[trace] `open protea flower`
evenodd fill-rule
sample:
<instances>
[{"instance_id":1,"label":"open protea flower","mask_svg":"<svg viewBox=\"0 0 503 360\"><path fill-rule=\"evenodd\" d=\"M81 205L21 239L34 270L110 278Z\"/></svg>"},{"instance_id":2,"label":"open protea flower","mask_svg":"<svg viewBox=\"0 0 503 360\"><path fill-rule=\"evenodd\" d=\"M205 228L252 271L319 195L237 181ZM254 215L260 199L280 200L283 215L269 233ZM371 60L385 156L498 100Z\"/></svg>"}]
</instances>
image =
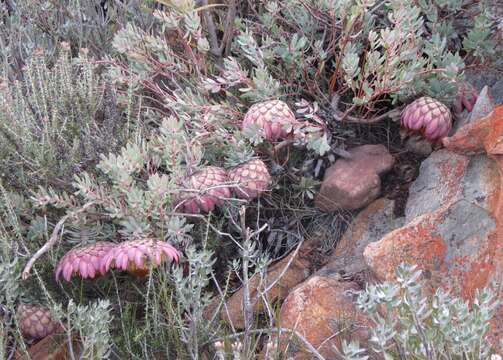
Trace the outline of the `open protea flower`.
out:
<instances>
[{"instance_id":1,"label":"open protea flower","mask_svg":"<svg viewBox=\"0 0 503 360\"><path fill-rule=\"evenodd\" d=\"M35 305L22 304L17 308L16 315L20 330L23 336L28 339L37 340L58 332L62 332L63 328L61 324L58 321L54 320L49 309L43 306Z\"/></svg>"},{"instance_id":2,"label":"open protea flower","mask_svg":"<svg viewBox=\"0 0 503 360\"><path fill-rule=\"evenodd\" d=\"M185 181L183 185L184 189L178 200L178 204L181 205L186 212L196 214L202 212L209 212L214 210L215 206L223 204L224 200L230 198L231 194L228 185L228 177L225 169L213 166L207 166L196 172Z\"/></svg>"},{"instance_id":3,"label":"open protea flower","mask_svg":"<svg viewBox=\"0 0 503 360\"><path fill-rule=\"evenodd\" d=\"M469 112L471 112L477 100L478 94L477 90L468 82L462 82L459 86L457 95L455 101L453 105L454 111L459 114L465 109Z\"/></svg>"},{"instance_id":4,"label":"open protea flower","mask_svg":"<svg viewBox=\"0 0 503 360\"><path fill-rule=\"evenodd\" d=\"M401 115L401 125L410 131L420 133L427 139L432 142L436 142L442 138L447 136L452 126L452 115L448 108L440 102L430 97L421 97L410 104L404 109Z\"/></svg>"},{"instance_id":5,"label":"open protea flower","mask_svg":"<svg viewBox=\"0 0 503 360\"><path fill-rule=\"evenodd\" d=\"M105 272L101 266L101 260L115 245L113 242L100 241L90 245L73 249L69 251L62 257L57 266L55 273L56 279L58 282L61 274L65 280L69 282L73 275L77 275L83 278L93 278L96 276L101 275Z\"/></svg>"},{"instance_id":6,"label":"open protea flower","mask_svg":"<svg viewBox=\"0 0 503 360\"><path fill-rule=\"evenodd\" d=\"M256 125L263 133L264 138L269 141L275 141L287 137L292 131L294 126L298 124L294 114L287 104L280 100L272 100L255 104L249 109L245 115L242 125L243 130L252 125Z\"/></svg>"},{"instance_id":7,"label":"open protea flower","mask_svg":"<svg viewBox=\"0 0 503 360\"><path fill-rule=\"evenodd\" d=\"M271 177L265 163L259 159L252 159L237 166L229 170L229 179L237 185L233 189L233 190L237 197L245 199L252 199L258 197L268 189L271 181Z\"/></svg>"},{"instance_id":8,"label":"open protea flower","mask_svg":"<svg viewBox=\"0 0 503 360\"><path fill-rule=\"evenodd\" d=\"M141 277L149 273L149 263L155 267L160 265L166 259L172 262L179 262L180 254L177 249L167 242L150 238L144 239L126 241L118 244L105 255L102 260L102 267L106 272L111 268L116 268L124 270Z\"/></svg>"}]
</instances>

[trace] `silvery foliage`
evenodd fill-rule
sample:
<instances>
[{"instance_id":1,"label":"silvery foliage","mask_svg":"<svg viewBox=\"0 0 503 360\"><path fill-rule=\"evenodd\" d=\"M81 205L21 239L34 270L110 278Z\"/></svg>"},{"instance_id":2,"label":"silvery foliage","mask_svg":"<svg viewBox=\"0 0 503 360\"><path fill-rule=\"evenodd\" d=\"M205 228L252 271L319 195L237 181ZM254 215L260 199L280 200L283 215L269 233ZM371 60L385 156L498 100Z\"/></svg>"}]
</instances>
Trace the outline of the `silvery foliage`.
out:
<instances>
[{"instance_id":1,"label":"silvery foliage","mask_svg":"<svg viewBox=\"0 0 503 360\"><path fill-rule=\"evenodd\" d=\"M44 206L49 201L52 206L66 207L67 209L78 208L83 203L93 203L96 208L103 209L107 216L119 225L118 232L126 238L153 237L179 244L190 242L191 225L185 224L185 219L172 214L174 197L179 188L177 180L185 175L185 164L192 163L197 165L201 156L201 150L197 143L191 142L182 122L171 117L162 119L161 127L148 143L137 137L122 148L119 154L102 155L97 167L102 172L101 176L84 172L74 177L73 185L76 191L71 195L59 196L42 189L32 198L37 206ZM95 220L84 217L77 219L84 225L96 224ZM148 173L144 172L145 167L151 169Z\"/></svg>"},{"instance_id":2,"label":"silvery foliage","mask_svg":"<svg viewBox=\"0 0 503 360\"><path fill-rule=\"evenodd\" d=\"M491 353L487 336L490 329L490 321L500 303L495 293L489 288L477 291L472 304L450 294L440 287L430 296L426 295L426 283L421 277L422 273L414 266L402 264L396 270L396 282L388 282L369 286L357 296L357 308L367 314L373 323L370 342L373 349L367 349L383 355L385 359L403 358L408 359L474 359L490 359ZM363 360L368 358L368 354L357 343L343 343L342 352L347 360Z\"/></svg>"},{"instance_id":3,"label":"silvery foliage","mask_svg":"<svg viewBox=\"0 0 503 360\"><path fill-rule=\"evenodd\" d=\"M448 50L447 39L436 32L428 35L423 15L423 11L411 1L390 1L384 6L388 8L383 27L376 27L368 31L365 35L365 42L369 46L362 46L361 41L350 41L346 44L342 65L346 84L350 87L355 95L353 102L359 106L371 102L384 94L390 94L395 101L405 98L416 93L425 92L432 96L448 98L455 90L454 84L458 79L464 67L464 63L460 56ZM376 4L372 1L366 1L365 6L359 10L363 13L350 15L354 22L360 17L373 17L371 10Z\"/></svg>"},{"instance_id":4,"label":"silvery foliage","mask_svg":"<svg viewBox=\"0 0 503 360\"><path fill-rule=\"evenodd\" d=\"M67 320L65 322L68 329L68 333L77 334L80 341L80 348L78 349L81 359L99 360L109 358L112 344L112 339L109 328L112 320L110 302L107 300L99 300L89 305L77 305L70 299L65 312L60 305L55 306L54 313L58 318ZM74 351L74 355L77 354L77 349L70 349Z\"/></svg>"},{"instance_id":5,"label":"silvery foliage","mask_svg":"<svg viewBox=\"0 0 503 360\"><path fill-rule=\"evenodd\" d=\"M8 307L13 305L21 293L20 285L20 262L16 254L18 250L18 246L15 239L21 236L20 229L18 222L18 218L15 213L13 197L15 197L15 194L7 193L0 182L0 213L2 217L2 222L0 222L0 303Z\"/></svg>"},{"instance_id":6,"label":"silvery foliage","mask_svg":"<svg viewBox=\"0 0 503 360\"><path fill-rule=\"evenodd\" d=\"M215 328L217 325L203 317L203 312L211 302L213 298L207 290L212 274L212 268L216 260L212 252L205 249L199 250L192 246L188 246L185 252L185 257L187 261L186 275L182 266L173 268L171 277L175 288L177 309L175 313L175 320L179 329L180 340L185 343L192 359L197 359L200 352L200 346L207 338L208 334L216 333Z\"/></svg>"},{"instance_id":7,"label":"silvery foliage","mask_svg":"<svg viewBox=\"0 0 503 360\"><path fill-rule=\"evenodd\" d=\"M47 54L42 50L35 52L25 65L22 80L13 81L6 78L0 79L0 106L4 109L0 114L0 161L6 179L11 182L20 182L24 185L31 184L35 187L41 183L61 184L71 179L71 175L97 160L99 152L112 148L120 141L120 136L110 136L118 134L117 128L121 124L111 117L102 121L97 120L97 113L104 109L105 82L97 72L97 67L89 57L86 50L81 51L78 57L71 57L69 44L62 44L60 53L54 62L50 61Z\"/></svg>"}]
</instances>

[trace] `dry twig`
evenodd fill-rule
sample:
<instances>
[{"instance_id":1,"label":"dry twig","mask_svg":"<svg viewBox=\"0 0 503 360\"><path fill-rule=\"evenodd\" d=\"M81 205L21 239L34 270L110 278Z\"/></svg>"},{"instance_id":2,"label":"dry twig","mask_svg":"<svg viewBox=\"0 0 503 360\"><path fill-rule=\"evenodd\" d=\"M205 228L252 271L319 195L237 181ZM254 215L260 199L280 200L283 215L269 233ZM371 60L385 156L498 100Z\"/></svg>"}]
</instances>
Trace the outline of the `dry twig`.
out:
<instances>
[{"instance_id":1,"label":"dry twig","mask_svg":"<svg viewBox=\"0 0 503 360\"><path fill-rule=\"evenodd\" d=\"M39 258L53 247L56 243L58 239L64 225L68 218L72 217L87 210L91 206L95 204L95 202L88 202L79 209L66 215L58 222L54 228L52 233L49 239L30 259L26 265L22 273L22 279L25 280L27 279L32 268L34 264Z\"/></svg>"}]
</instances>

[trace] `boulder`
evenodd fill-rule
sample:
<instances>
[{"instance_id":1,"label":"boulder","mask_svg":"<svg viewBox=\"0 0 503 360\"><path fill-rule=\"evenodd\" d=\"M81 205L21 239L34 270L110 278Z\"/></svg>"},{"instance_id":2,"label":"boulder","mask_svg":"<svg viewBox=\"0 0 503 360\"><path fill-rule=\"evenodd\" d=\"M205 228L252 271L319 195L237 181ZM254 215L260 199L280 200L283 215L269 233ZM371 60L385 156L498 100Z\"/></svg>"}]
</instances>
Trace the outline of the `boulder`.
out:
<instances>
[{"instance_id":1,"label":"boulder","mask_svg":"<svg viewBox=\"0 0 503 360\"><path fill-rule=\"evenodd\" d=\"M419 177L411 188L406 210L406 225L391 232L378 241L368 245L364 252L365 261L379 280L393 280L395 276L394 270L402 262L418 265L426 275L431 289L441 286L468 300L472 300L476 290L489 285L494 281L501 283L503 272L503 105L495 108L488 116L476 119L461 128L451 137L442 140L446 149L434 153L422 164ZM496 346L503 338L503 306L500 306L492 323L491 339ZM502 297L503 290L497 289Z\"/></svg>"},{"instance_id":2,"label":"boulder","mask_svg":"<svg viewBox=\"0 0 503 360\"><path fill-rule=\"evenodd\" d=\"M367 269L363 256L364 250L368 244L378 240L383 236L401 225L404 220L395 218L394 213L395 201L382 198L373 202L358 214L354 219L338 243L327 264L315 274L322 276L336 276L338 274L346 278L360 277L361 276L366 277Z\"/></svg>"},{"instance_id":3,"label":"boulder","mask_svg":"<svg viewBox=\"0 0 503 360\"><path fill-rule=\"evenodd\" d=\"M351 339L358 340L363 344L369 339L368 325L370 320L357 311L354 304L354 295L350 292L360 290L355 282L346 282L333 277L314 276L297 287L286 299L281 309L280 326L295 332L284 334L280 339L280 347L281 351L296 360L309 359L315 358L308 348L296 335L297 333L314 348L326 359L337 359L334 347L341 348L341 339L346 336Z\"/></svg>"},{"instance_id":4,"label":"boulder","mask_svg":"<svg viewBox=\"0 0 503 360\"><path fill-rule=\"evenodd\" d=\"M349 210L354 210L362 208L374 200L380 195L381 187L380 175L382 175L391 169L394 164L394 158L383 145L364 145L349 150L350 158L346 159L344 158L339 159L330 167L326 171L320 190L315 199L315 206L321 210L329 212L342 209Z\"/></svg>"},{"instance_id":5,"label":"boulder","mask_svg":"<svg viewBox=\"0 0 503 360\"><path fill-rule=\"evenodd\" d=\"M369 280L369 274L363 258L363 251L368 244L379 239L388 232L401 225L403 219L396 219L394 215L394 201L382 198L375 201L359 213L350 225L337 245L327 264L315 274L292 290L282 305L280 313L281 327L295 330L327 359L335 358L333 346L340 348L341 340L349 335L354 340L359 340L364 346L368 340L368 318L356 309L354 302L354 296L350 296L347 292L361 290L361 285ZM282 349L289 349L295 359L313 359L312 355L303 343L294 336L282 336Z\"/></svg>"}]
</instances>

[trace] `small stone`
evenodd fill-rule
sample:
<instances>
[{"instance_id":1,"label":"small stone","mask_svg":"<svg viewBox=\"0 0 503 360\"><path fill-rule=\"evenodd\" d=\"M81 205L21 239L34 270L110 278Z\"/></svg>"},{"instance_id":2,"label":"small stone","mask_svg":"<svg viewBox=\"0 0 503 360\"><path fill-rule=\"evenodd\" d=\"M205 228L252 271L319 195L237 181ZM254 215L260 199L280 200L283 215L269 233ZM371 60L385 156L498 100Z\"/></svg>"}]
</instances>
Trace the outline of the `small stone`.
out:
<instances>
[{"instance_id":1,"label":"small stone","mask_svg":"<svg viewBox=\"0 0 503 360\"><path fill-rule=\"evenodd\" d=\"M390 170L394 164L394 158L383 145L364 145L349 150L350 159L338 159L331 167L327 169L324 178L321 188L315 199L315 206L321 210L329 212L342 209L349 210L354 210L359 209L367 205L379 196L381 189L381 182L379 176Z\"/></svg>"},{"instance_id":2,"label":"small stone","mask_svg":"<svg viewBox=\"0 0 503 360\"><path fill-rule=\"evenodd\" d=\"M407 150L413 153L424 156L427 156L431 154L433 150L432 146L430 142L423 138L417 137L411 137L406 140L405 147Z\"/></svg>"},{"instance_id":3,"label":"small stone","mask_svg":"<svg viewBox=\"0 0 503 360\"><path fill-rule=\"evenodd\" d=\"M461 127L452 137L443 139L446 148L432 154L421 166L419 176L411 187L406 209L406 225L391 232L378 241L369 244L364 251L364 260L379 280L395 280L395 267L403 262L418 265L428 278L427 285L432 292L439 287L449 290L455 295L471 301L477 290L496 282L501 282L503 270L503 151L501 140L503 136L503 105L499 105L490 114ZM503 304L496 309L496 316L490 321L491 329L487 335L494 346L498 347L503 339ZM503 296L503 289L496 288L498 298Z\"/></svg>"}]
</instances>

